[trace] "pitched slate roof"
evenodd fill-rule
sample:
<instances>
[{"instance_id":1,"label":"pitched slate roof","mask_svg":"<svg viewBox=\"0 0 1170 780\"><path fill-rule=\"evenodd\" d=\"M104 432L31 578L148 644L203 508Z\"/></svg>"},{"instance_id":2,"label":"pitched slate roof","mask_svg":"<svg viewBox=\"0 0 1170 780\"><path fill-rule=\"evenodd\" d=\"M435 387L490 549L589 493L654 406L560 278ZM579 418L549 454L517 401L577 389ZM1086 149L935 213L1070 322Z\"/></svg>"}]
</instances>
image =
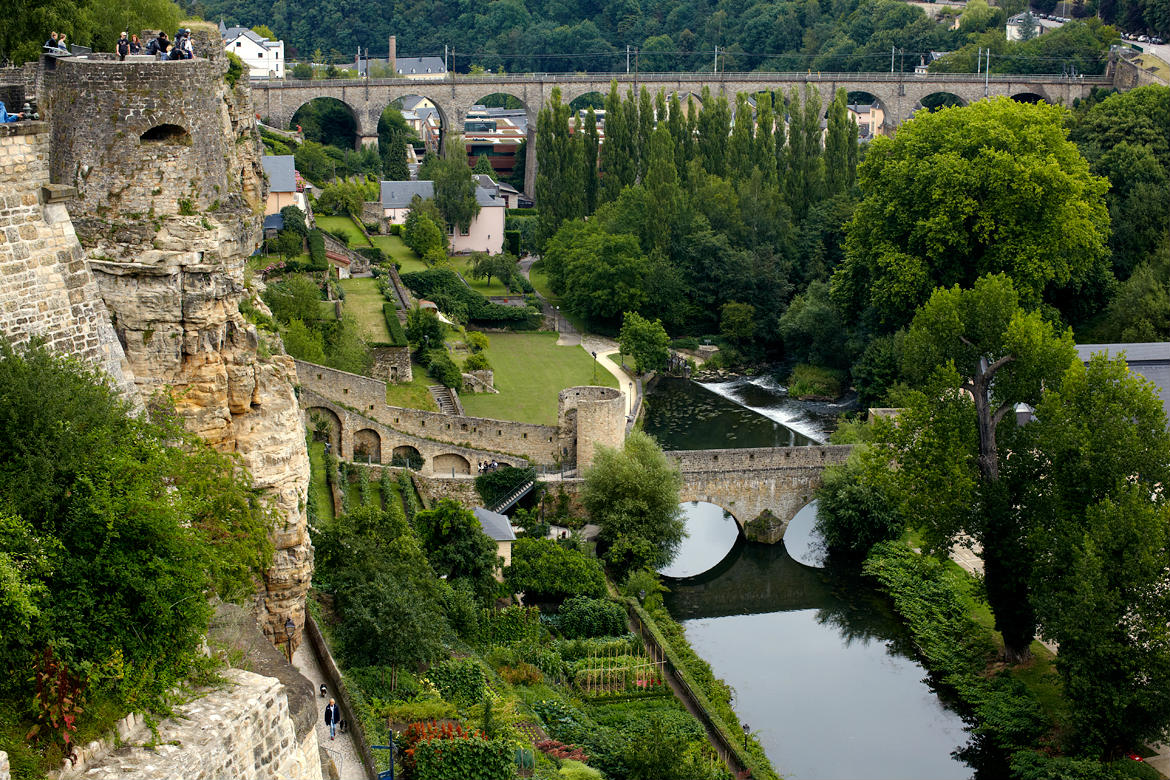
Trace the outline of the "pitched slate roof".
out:
<instances>
[{"instance_id":1,"label":"pitched slate roof","mask_svg":"<svg viewBox=\"0 0 1170 780\"><path fill-rule=\"evenodd\" d=\"M1164 409L1170 418L1170 342L1148 342L1142 343L1097 344L1076 345L1078 356L1083 362L1087 362L1092 355L1103 352L1110 357L1115 357L1124 352L1129 368L1144 377L1155 385L1162 400Z\"/></svg>"},{"instance_id":2,"label":"pitched slate roof","mask_svg":"<svg viewBox=\"0 0 1170 780\"><path fill-rule=\"evenodd\" d=\"M380 200L383 208L408 208L415 193L424 199L434 198L434 189L432 181L381 181ZM505 205L503 201L495 197L494 193L477 185L476 190L476 199L481 207L497 207Z\"/></svg>"},{"instance_id":3,"label":"pitched slate roof","mask_svg":"<svg viewBox=\"0 0 1170 780\"><path fill-rule=\"evenodd\" d=\"M397 73L404 75L433 74L439 75L447 73L442 57L397 57L395 64Z\"/></svg>"},{"instance_id":4,"label":"pitched slate roof","mask_svg":"<svg viewBox=\"0 0 1170 780\"><path fill-rule=\"evenodd\" d=\"M227 44L234 41L239 37L243 36L255 43L266 48L275 48L280 45L281 41L273 41L257 34L249 28L239 27L232 27L222 31L221 34Z\"/></svg>"},{"instance_id":5,"label":"pitched slate roof","mask_svg":"<svg viewBox=\"0 0 1170 780\"><path fill-rule=\"evenodd\" d=\"M509 518L505 515L494 512L482 507L474 507L473 512L479 521L485 534L495 541L513 541L517 538L511 528Z\"/></svg>"},{"instance_id":6,"label":"pitched slate roof","mask_svg":"<svg viewBox=\"0 0 1170 780\"><path fill-rule=\"evenodd\" d=\"M267 155L262 157L263 166L269 180L269 192L296 192L295 162L293 155Z\"/></svg>"},{"instance_id":7,"label":"pitched slate roof","mask_svg":"<svg viewBox=\"0 0 1170 780\"><path fill-rule=\"evenodd\" d=\"M279 231L283 229L283 216L279 213L265 216L263 224L263 230L274 230Z\"/></svg>"}]
</instances>

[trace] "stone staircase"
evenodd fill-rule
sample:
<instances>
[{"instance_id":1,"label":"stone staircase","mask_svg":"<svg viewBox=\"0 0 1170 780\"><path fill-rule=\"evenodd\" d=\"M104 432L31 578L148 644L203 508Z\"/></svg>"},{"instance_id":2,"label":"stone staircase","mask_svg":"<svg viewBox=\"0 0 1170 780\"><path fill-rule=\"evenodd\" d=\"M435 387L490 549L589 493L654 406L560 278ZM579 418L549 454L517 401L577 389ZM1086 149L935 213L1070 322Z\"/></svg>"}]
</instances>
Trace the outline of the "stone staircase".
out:
<instances>
[{"instance_id":1,"label":"stone staircase","mask_svg":"<svg viewBox=\"0 0 1170 780\"><path fill-rule=\"evenodd\" d=\"M457 415L461 416L464 414L463 409L456 392L452 389L442 385L434 385L427 387L430 393L437 403L442 413L450 415Z\"/></svg>"}]
</instances>

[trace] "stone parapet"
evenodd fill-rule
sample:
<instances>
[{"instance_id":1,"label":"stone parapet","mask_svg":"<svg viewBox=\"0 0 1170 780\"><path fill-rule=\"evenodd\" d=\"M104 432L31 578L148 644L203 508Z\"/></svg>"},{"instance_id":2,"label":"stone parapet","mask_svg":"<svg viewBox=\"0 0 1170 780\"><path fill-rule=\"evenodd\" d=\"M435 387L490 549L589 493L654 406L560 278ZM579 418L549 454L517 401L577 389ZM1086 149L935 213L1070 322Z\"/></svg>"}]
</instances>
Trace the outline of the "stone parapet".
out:
<instances>
[{"instance_id":1,"label":"stone parapet","mask_svg":"<svg viewBox=\"0 0 1170 780\"><path fill-rule=\"evenodd\" d=\"M181 777L187 780L221 780L225 778L288 778L292 780L323 780L316 731L310 728L300 739L290 714L285 687L279 680L232 668L223 674L229 684L175 708L174 716L159 723L155 734L143 723L121 737L125 744L89 765L77 764L59 774L60 780L119 780L130 777L146 780Z\"/></svg>"}]
</instances>

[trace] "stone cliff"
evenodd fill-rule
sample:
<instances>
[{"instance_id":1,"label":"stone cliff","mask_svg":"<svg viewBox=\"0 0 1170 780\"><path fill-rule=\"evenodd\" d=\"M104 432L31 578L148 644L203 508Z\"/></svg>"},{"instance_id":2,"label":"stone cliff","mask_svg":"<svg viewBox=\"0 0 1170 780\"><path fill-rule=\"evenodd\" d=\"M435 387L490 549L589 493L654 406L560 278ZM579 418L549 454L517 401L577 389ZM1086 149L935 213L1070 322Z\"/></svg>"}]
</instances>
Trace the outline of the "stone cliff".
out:
<instances>
[{"instance_id":1,"label":"stone cliff","mask_svg":"<svg viewBox=\"0 0 1170 780\"><path fill-rule=\"evenodd\" d=\"M134 63L95 59L46 59L40 103L52 122L51 172L54 183L77 188L68 209L137 388L145 402L159 392L168 393L190 429L220 450L238 454L256 482L274 498L279 519L271 534L277 552L257 602L263 632L274 642L284 642L286 618L296 623L294 646L299 643L313 559L306 526L305 503L310 469L294 390L295 368L276 340L269 342L238 311L245 294L244 264L258 242L265 184L247 83L232 87L225 79L227 65L210 24L198 49L210 58L187 61Z\"/></svg>"}]
</instances>

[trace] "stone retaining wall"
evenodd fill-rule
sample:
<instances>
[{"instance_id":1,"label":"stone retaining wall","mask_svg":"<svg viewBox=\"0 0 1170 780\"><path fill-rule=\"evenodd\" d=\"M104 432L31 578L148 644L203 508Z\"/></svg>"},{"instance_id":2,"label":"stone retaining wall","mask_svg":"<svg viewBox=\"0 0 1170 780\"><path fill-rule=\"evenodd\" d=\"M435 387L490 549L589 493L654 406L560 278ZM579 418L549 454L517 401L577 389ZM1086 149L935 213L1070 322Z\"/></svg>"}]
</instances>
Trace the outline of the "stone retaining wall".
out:
<instances>
[{"instance_id":1,"label":"stone retaining wall","mask_svg":"<svg viewBox=\"0 0 1170 780\"><path fill-rule=\"evenodd\" d=\"M377 780L378 774L372 751L360 721L355 715L348 689L343 680L340 672L318 627L312 617L306 613L305 633L321 667L322 672L328 681L329 689L333 691L346 721L351 724L350 733L359 753L367 780Z\"/></svg>"},{"instance_id":2,"label":"stone retaining wall","mask_svg":"<svg viewBox=\"0 0 1170 780\"><path fill-rule=\"evenodd\" d=\"M298 739L288 704L285 687L279 680L234 668L223 673L230 684L175 708L175 715L159 724L155 736L143 723L125 735L126 744L89 766L79 764L61 773L60 780L102 780L183 778L187 780L216 780L251 777L287 778L291 780L323 780L316 731L309 728L305 737Z\"/></svg>"},{"instance_id":3,"label":"stone retaining wall","mask_svg":"<svg viewBox=\"0 0 1170 780\"><path fill-rule=\"evenodd\" d=\"M666 456L678 464L682 473L704 472L753 471L792 468L822 467L846 461L852 449L852 445L819 445L821 446L764 448L722 449L665 452Z\"/></svg>"}]
</instances>

